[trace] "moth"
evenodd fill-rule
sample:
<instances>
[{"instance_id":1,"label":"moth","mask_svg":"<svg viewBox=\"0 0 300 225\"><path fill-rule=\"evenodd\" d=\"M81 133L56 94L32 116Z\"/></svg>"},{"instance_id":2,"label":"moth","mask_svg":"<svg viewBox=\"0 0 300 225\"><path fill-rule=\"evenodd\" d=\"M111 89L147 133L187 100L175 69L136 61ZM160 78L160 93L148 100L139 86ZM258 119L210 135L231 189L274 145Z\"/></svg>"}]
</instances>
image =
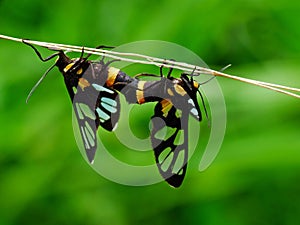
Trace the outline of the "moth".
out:
<instances>
[{"instance_id":1,"label":"moth","mask_svg":"<svg viewBox=\"0 0 300 225\"><path fill-rule=\"evenodd\" d=\"M188 158L188 119L190 115L198 121L202 120L201 110L197 98L199 93L203 102L203 98L199 90L199 84L193 78L193 74L189 75L184 73L178 78L172 77L172 70L171 68L167 76L163 75L161 66L159 79L153 80L143 80L139 77L146 76L151 77L157 75L149 74L139 74L134 77L129 76L121 70L110 65L113 61L106 62L102 59L98 61L92 61L88 59L90 54L84 57L84 48L79 58L71 59L62 51L60 50L46 58L43 58L38 50L24 39L23 42L31 47L35 52L41 61L45 62L57 57L55 64L49 68L29 93L27 102L33 92L52 68L57 67L63 76L68 93L72 102L87 157L90 163L94 162L97 145L97 131L99 126L108 131L112 131L116 128L120 115L120 100L119 96L121 93L129 104L143 104L151 102L155 102L154 114L151 119L152 125L150 137L156 163L159 171L163 178L173 187L179 187L182 183L186 173ZM104 48L108 46L100 46L100 48ZM207 113L204 105L205 114Z\"/></svg>"}]
</instances>

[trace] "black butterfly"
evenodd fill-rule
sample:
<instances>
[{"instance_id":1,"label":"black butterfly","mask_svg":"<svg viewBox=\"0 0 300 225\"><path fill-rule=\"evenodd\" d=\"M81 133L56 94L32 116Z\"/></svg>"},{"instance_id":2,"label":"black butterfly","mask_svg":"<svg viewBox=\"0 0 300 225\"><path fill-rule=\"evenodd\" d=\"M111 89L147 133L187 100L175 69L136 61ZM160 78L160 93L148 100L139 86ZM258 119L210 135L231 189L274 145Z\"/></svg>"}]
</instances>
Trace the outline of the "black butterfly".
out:
<instances>
[{"instance_id":1,"label":"black butterfly","mask_svg":"<svg viewBox=\"0 0 300 225\"><path fill-rule=\"evenodd\" d=\"M154 150L155 158L159 171L164 179L171 185L179 188L185 176L188 158L188 120L190 114L200 122L202 118L200 108L197 99L198 92L203 100L202 96L198 89L200 85L193 80L193 75L190 79L187 74L182 74L180 78L174 78L171 76L172 68L165 78L160 67L160 79L149 81L140 80L138 75L134 77L130 77L118 69L110 66L113 60L105 63L103 59L95 62L88 60L90 54L83 58L84 50L82 50L81 58L71 59L60 50L52 55L44 59L36 48L32 45L24 40L23 42L33 48L40 59L45 62L55 57L58 57L54 65L50 67L34 87L28 97L27 101L35 89L53 67L57 66L63 76L65 84L72 102L85 150L89 161L93 163L97 146L97 129L100 126L109 131L113 131L116 126L119 119L120 107L119 93L123 94L128 103L133 104L142 104L150 102L157 102L152 119L151 142ZM140 74L144 76L157 76L150 74Z\"/></svg>"},{"instance_id":2,"label":"black butterfly","mask_svg":"<svg viewBox=\"0 0 300 225\"><path fill-rule=\"evenodd\" d=\"M180 78L175 78L171 76L172 68L166 77L164 77L161 69L161 79L158 81L146 81L143 87L143 94L144 100L141 102L150 102L157 101L152 118L151 142L154 150L155 158L159 171L164 179L172 186L179 187L182 183L186 172L188 157L188 121L189 115L192 115L196 120L201 121L202 117L196 94L199 93L203 101L202 96L198 89L199 88L199 84L191 78L190 80L187 75L183 73ZM206 113L206 108L204 108Z\"/></svg>"},{"instance_id":3,"label":"black butterfly","mask_svg":"<svg viewBox=\"0 0 300 225\"><path fill-rule=\"evenodd\" d=\"M80 58L71 59L65 55L63 51L59 51L44 59L36 48L24 40L23 42L33 48L40 59L45 62L57 56L58 58L55 64L49 68L32 90L27 98L29 98L35 89L53 67L57 66L64 78L64 81L73 105L74 110L78 123L80 132L86 153L89 161L93 163L97 146L97 137L96 133L99 126L111 132L116 126L119 118L120 108L120 102L117 90L112 88L115 83L117 83L117 79L123 81L117 85L119 89L123 87L128 83L132 82L132 78L126 75L126 79L124 78L124 73L113 67L108 67L111 62L105 63L103 60L95 62L88 60L89 55L83 58L83 50ZM107 46L99 46L103 48Z\"/></svg>"}]
</instances>

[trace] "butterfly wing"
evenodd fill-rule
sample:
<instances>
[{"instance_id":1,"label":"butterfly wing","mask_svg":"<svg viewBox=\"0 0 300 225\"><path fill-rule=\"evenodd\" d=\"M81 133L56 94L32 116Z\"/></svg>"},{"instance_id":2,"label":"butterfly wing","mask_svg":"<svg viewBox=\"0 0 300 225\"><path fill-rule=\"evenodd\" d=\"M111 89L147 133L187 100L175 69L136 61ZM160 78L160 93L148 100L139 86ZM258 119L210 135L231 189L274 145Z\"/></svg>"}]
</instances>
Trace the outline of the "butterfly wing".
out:
<instances>
[{"instance_id":1,"label":"butterfly wing","mask_svg":"<svg viewBox=\"0 0 300 225\"><path fill-rule=\"evenodd\" d=\"M168 100L164 99L156 104L154 116L152 118L151 142L154 150L155 158L159 171L162 176L171 186L176 187L180 186L184 178L186 172L188 156L188 115L189 113L183 110L176 109L175 106Z\"/></svg>"},{"instance_id":2,"label":"butterfly wing","mask_svg":"<svg viewBox=\"0 0 300 225\"><path fill-rule=\"evenodd\" d=\"M89 162L93 163L97 146L97 142L96 133L97 129L96 116L92 109L89 105L82 101L74 101L73 104L74 111L75 113L79 128L85 151L88 158Z\"/></svg>"},{"instance_id":3,"label":"butterfly wing","mask_svg":"<svg viewBox=\"0 0 300 225\"><path fill-rule=\"evenodd\" d=\"M100 126L109 131L111 131L116 127L119 117L120 107L120 103L118 93L104 86L97 84L92 84L91 86L84 89L79 88L73 99L73 106L78 123L81 137L84 145L85 151L90 162L93 163L95 157L95 153L97 149L97 130L99 126Z\"/></svg>"},{"instance_id":4,"label":"butterfly wing","mask_svg":"<svg viewBox=\"0 0 300 225\"><path fill-rule=\"evenodd\" d=\"M96 122L97 128L100 124L100 126L109 131L113 131L116 127L119 119L120 113L120 101L118 93L114 90L110 89L105 86L103 86L96 84L92 84L93 88L99 92L94 110L97 118Z\"/></svg>"}]
</instances>

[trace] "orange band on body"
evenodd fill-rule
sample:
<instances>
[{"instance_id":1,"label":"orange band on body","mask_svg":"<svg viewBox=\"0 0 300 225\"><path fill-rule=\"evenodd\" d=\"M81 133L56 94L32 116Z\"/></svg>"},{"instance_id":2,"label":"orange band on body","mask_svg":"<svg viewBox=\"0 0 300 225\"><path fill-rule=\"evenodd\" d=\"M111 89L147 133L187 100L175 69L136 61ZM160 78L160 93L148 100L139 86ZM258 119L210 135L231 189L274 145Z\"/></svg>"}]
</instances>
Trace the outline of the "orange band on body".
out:
<instances>
[{"instance_id":1,"label":"orange band on body","mask_svg":"<svg viewBox=\"0 0 300 225\"><path fill-rule=\"evenodd\" d=\"M113 67L109 67L108 70L108 77L106 83L107 86L109 87L113 86L113 85L118 74L119 72L121 70Z\"/></svg>"},{"instance_id":2,"label":"orange band on body","mask_svg":"<svg viewBox=\"0 0 300 225\"><path fill-rule=\"evenodd\" d=\"M139 81L138 84L138 90L136 91L136 95L137 101L139 104L143 104L145 102L144 95L144 86L146 82L147 81Z\"/></svg>"}]
</instances>

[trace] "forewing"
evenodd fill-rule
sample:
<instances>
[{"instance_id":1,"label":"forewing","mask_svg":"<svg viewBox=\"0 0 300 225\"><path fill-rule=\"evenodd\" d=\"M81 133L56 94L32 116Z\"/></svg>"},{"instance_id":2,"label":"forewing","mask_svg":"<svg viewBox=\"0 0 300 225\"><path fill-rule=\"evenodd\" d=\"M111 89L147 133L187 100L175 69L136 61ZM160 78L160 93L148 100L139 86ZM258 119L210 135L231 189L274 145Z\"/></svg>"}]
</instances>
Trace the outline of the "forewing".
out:
<instances>
[{"instance_id":1,"label":"forewing","mask_svg":"<svg viewBox=\"0 0 300 225\"><path fill-rule=\"evenodd\" d=\"M95 157L95 153L97 149L97 130L100 125L107 130L112 131L116 127L119 116L120 107L118 94L114 91L106 87L96 84L92 84L92 86L88 87L83 90L78 90L73 100L73 105L80 132L86 153L89 161L93 163Z\"/></svg>"},{"instance_id":2,"label":"forewing","mask_svg":"<svg viewBox=\"0 0 300 225\"><path fill-rule=\"evenodd\" d=\"M162 176L171 186L178 187L181 185L185 175L187 166L188 154L188 111L186 112L175 108L170 101L164 99L157 103L155 109L155 113L152 119L152 123L151 138L152 146L154 150L155 158L159 171Z\"/></svg>"},{"instance_id":3,"label":"forewing","mask_svg":"<svg viewBox=\"0 0 300 225\"><path fill-rule=\"evenodd\" d=\"M89 162L93 163L97 146L97 139L96 135L97 129L97 119L93 109L94 108L89 99L87 95L81 93L80 95L76 94L73 101L73 106L76 117L78 124L85 151L88 158Z\"/></svg>"}]
</instances>

